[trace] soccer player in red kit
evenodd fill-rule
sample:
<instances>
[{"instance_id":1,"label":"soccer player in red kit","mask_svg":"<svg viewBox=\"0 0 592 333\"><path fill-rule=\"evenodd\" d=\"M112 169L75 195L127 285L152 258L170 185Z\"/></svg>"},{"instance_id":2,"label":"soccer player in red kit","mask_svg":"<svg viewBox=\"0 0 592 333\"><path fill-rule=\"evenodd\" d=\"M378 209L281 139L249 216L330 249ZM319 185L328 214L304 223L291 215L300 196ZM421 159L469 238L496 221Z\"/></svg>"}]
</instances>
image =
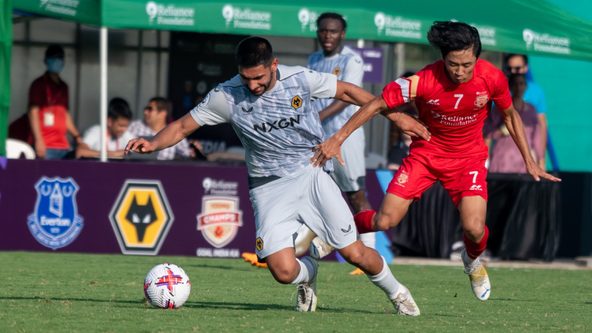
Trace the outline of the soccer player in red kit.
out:
<instances>
[{"instance_id":1,"label":"soccer player in red kit","mask_svg":"<svg viewBox=\"0 0 592 333\"><path fill-rule=\"evenodd\" d=\"M429 65L410 77L398 79L385 87L382 94L364 106L333 136L315 148L316 153L312 159L313 165L322 165L326 160L339 155L339 148L348 135L378 113L388 113L392 109L407 102L415 101L420 119L430 131L431 136L429 140L414 138L409 153L388 187L386 195L378 212L371 210L358 213L355 218L359 233L388 229L396 226L406 214L411 203L435 182L440 181L459 210L464 236L465 250L462 254L465 271L469 276L473 292L478 299L484 301L489 298L491 286L487 272L479 260L480 254L485 250L489 232L485 223L487 201L486 162L488 151L483 139L482 130L493 100L503 112L504 122L523 157L529 174L538 181L542 178L552 181L561 181L540 168L531 157L520 117L513 105L506 78L502 72L489 62L479 59L481 44L477 29L467 24L459 22L435 22L428 33L428 41L441 51L442 59Z\"/></svg>"}]
</instances>

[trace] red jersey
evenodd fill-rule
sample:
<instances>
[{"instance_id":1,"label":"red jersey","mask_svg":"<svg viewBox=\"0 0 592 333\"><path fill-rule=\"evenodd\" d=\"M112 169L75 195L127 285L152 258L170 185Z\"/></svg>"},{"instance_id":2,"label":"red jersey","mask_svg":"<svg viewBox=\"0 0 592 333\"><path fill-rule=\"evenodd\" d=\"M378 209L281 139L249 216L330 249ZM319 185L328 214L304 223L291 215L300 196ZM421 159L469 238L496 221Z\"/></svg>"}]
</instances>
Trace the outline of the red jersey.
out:
<instances>
[{"instance_id":1,"label":"red jersey","mask_svg":"<svg viewBox=\"0 0 592 333\"><path fill-rule=\"evenodd\" d=\"M487 156L487 149L483 137L483 126L491 107L492 101L503 110L511 107L512 101L506 78L502 72L492 64L484 60L478 59L475 65L473 76L468 82L457 84L452 82L447 75L444 62L441 60L427 66L413 76L406 78L400 78L386 86L383 91L382 96L389 108L393 108L410 101L414 100L419 112L419 118L428 128L431 133L431 141L414 140L411 146L411 150L423 150L434 156L457 158L462 157L482 157Z\"/></svg>"},{"instance_id":2,"label":"red jersey","mask_svg":"<svg viewBox=\"0 0 592 333\"><path fill-rule=\"evenodd\" d=\"M29 107L34 106L39 106L39 117L41 134L47 148L58 149L68 149L70 145L67 139L67 123L66 119L68 110L68 87L66 83L61 80L57 83L52 80L46 72L45 74L35 80L31 85L29 92Z\"/></svg>"}]
</instances>

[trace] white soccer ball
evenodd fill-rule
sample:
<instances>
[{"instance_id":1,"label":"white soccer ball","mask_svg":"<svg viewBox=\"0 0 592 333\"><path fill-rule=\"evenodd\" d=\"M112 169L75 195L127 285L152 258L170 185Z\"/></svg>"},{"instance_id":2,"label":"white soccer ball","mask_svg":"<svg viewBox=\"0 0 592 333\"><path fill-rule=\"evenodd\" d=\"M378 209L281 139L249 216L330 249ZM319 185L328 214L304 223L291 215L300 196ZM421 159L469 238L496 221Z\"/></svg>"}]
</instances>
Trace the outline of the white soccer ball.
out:
<instances>
[{"instance_id":1,"label":"white soccer ball","mask_svg":"<svg viewBox=\"0 0 592 333\"><path fill-rule=\"evenodd\" d=\"M183 269L176 265L167 263L154 266L147 274L144 281L144 293L147 300L155 307L172 309L181 307L189 297L191 289L191 284L189 278Z\"/></svg>"}]
</instances>

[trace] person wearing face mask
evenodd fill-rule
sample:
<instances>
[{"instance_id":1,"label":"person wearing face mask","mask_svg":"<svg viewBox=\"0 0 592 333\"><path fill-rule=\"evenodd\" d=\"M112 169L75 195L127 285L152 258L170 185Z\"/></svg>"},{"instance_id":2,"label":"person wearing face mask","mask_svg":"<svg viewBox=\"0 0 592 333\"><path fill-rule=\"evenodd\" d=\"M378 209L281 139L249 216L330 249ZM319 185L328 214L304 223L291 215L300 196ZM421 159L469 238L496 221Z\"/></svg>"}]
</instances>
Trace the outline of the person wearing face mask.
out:
<instances>
[{"instance_id":1,"label":"person wearing face mask","mask_svg":"<svg viewBox=\"0 0 592 333\"><path fill-rule=\"evenodd\" d=\"M64 67L64 51L61 46L53 44L46 49L44 61L47 68L46 72L32 83L29 92L29 107L28 116L34 141L34 147L38 158L47 159L60 159L65 157L71 150L67 136L69 132L73 137L78 145L81 141L80 133L74 124L69 111L68 85L60 78L60 74Z\"/></svg>"}]
</instances>

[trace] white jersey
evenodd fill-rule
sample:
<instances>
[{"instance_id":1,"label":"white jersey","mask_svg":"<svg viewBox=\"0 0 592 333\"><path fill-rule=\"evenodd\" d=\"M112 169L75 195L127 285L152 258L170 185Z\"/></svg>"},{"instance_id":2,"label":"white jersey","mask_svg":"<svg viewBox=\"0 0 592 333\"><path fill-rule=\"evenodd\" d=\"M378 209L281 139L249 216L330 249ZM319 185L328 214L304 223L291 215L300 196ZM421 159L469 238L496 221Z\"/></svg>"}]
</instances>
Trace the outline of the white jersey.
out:
<instances>
[{"instance_id":1,"label":"white jersey","mask_svg":"<svg viewBox=\"0 0 592 333\"><path fill-rule=\"evenodd\" d=\"M322 50L311 54L308 61L308 67L318 72L331 73L337 76L338 80L345 81L361 87L364 73L363 70L363 61L359 54L345 45L339 53L329 57L325 57ZM327 118L323 120L322 125L327 138L339 130L351 117L359 108L357 105L350 105L341 112L333 116ZM313 103L313 107L317 113L321 111L333 102L333 99L318 100Z\"/></svg>"},{"instance_id":2,"label":"white jersey","mask_svg":"<svg viewBox=\"0 0 592 333\"><path fill-rule=\"evenodd\" d=\"M287 176L310 164L310 159L313 155L312 148L323 141L323 131L317 111L311 108L312 99L335 97L338 78L334 75L318 72L298 66L288 66L278 65L277 80L273 88L259 96L253 95L242 82L239 75L219 85L209 93L201 103L191 111L191 116L201 126L230 122L246 150L246 161L250 177Z\"/></svg>"}]
</instances>

